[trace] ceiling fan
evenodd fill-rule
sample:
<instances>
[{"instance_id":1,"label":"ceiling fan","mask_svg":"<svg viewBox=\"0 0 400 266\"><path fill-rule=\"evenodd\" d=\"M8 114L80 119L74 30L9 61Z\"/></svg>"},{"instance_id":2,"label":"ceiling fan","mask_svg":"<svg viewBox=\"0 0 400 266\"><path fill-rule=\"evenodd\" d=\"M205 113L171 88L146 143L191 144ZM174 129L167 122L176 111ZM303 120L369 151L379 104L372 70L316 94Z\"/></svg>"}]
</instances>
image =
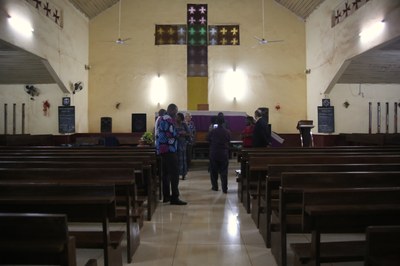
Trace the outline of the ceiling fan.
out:
<instances>
[{"instance_id":1,"label":"ceiling fan","mask_svg":"<svg viewBox=\"0 0 400 266\"><path fill-rule=\"evenodd\" d=\"M125 42L129 40L132 38L121 38L121 8L122 0L119 1L119 5L118 22L118 37L114 42L119 45L122 45L127 43Z\"/></svg>"},{"instance_id":2,"label":"ceiling fan","mask_svg":"<svg viewBox=\"0 0 400 266\"><path fill-rule=\"evenodd\" d=\"M261 0L262 4L262 37L253 36L258 41L258 45L265 45L269 43L276 42L283 42L283 40L267 40L265 37L265 15L264 0Z\"/></svg>"}]
</instances>

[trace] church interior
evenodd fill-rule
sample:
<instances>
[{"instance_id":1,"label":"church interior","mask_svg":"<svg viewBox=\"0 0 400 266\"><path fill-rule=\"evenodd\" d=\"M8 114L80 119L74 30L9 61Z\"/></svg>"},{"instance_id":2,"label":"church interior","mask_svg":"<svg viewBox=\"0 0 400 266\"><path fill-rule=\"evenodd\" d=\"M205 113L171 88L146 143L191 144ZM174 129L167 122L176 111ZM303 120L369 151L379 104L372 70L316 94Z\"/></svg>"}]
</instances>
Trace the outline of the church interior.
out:
<instances>
[{"instance_id":1,"label":"church interior","mask_svg":"<svg viewBox=\"0 0 400 266\"><path fill-rule=\"evenodd\" d=\"M151 265L398 265L400 242L399 184L400 44L400 0L203 0L147 1L127 0L0 0L0 173L0 236L0 265L22 264L51 265ZM176 207L162 201L162 163L155 150L154 139L144 144L144 136L154 132L159 110L166 109L171 103L176 104L180 112L190 115L196 128L195 141L189 157L187 178L178 182L181 196L189 205ZM222 112L230 131L228 193L210 190L209 142L210 120ZM268 147L244 147L242 142L246 119L261 109L266 111L265 117L271 139ZM28 243L23 256L17 246L32 232L43 238L40 256ZM36 205L53 211L54 216L26 215ZM30 229L16 226L29 220ZM17 235L7 232L7 228L18 229ZM45 203L51 198L58 206ZM40 199L34 191L44 191Z\"/></svg>"}]
</instances>

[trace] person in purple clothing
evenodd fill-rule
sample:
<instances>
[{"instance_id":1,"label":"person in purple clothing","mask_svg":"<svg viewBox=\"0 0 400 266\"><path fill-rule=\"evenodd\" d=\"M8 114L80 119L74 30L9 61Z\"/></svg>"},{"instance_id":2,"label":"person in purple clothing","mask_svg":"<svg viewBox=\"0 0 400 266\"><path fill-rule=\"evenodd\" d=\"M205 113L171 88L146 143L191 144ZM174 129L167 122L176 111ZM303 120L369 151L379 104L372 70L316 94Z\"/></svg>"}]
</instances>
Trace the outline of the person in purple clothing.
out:
<instances>
[{"instance_id":1,"label":"person in purple clothing","mask_svg":"<svg viewBox=\"0 0 400 266\"><path fill-rule=\"evenodd\" d=\"M157 124L158 137L156 139L156 148L157 154L161 156L161 160L163 173L162 181L163 189L163 202L170 202L171 205L186 205L187 203L179 199L179 167L177 151L178 147L178 133L176 129L175 120L176 115L178 112L178 107L172 103L168 106L166 115L161 117Z\"/></svg>"},{"instance_id":2,"label":"person in purple clothing","mask_svg":"<svg viewBox=\"0 0 400 266\"><path fill-rule=\"evenodd\" d=\"M207 138L210 144L210 175L212 190L218 191L218 175L220 175L221 181L221 185L223 193L227 193L228 185L228 177L229 155L229 146L231 138L230 133L224 126L224 120L223 116L218 116L216 120L217 124L217 127L211 130L208 135Z\"/></svg>"}]
</instances>

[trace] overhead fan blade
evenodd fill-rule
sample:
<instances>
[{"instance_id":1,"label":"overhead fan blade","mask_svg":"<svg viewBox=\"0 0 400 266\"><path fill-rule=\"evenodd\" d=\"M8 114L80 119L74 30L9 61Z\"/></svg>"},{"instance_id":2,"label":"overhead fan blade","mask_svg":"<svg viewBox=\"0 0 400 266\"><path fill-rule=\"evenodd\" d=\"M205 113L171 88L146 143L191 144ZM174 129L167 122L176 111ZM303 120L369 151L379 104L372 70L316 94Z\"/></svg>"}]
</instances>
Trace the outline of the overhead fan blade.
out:
<instances>
[{"instance_id":1,"label":"overhead fan blade","mask_svg":"<svg viewBox=\"0 0 400 266\"><path fill-rule=\"evenodd\" d=\"M270 40L265 39L264 35L265 33L265 19L264 0L261 0L262 10L262 38L255 36L253 37L258 41L258 45L265 45L271 42L281 42L284 40L274 40L268 41ZM255 47L254 45L253 49Z\"/></svg>"},{"instance_id":2,"label":"overhead fan blade","mask_svg":"<svg viewBox=\"0 0 400 266\"><path fill-rule=\"evenodd\" d=\"M118 38L115 42L115 43L120 44L126 44L124 43L132 38L128 38L122 39L123 38Z\"/></svg>"},{"instance_id":3,"label":"overhead fan blade","mask_svg":"<svg viewBox=\"0 0 400 266\"><path fill-rule=\"evenodd\" d=\"M264 38L262 38L254 37L258 40L258 44L261 45L265 45L272 42L283 42L283 40L268 40Z\"/></svg>"}]
</instances>

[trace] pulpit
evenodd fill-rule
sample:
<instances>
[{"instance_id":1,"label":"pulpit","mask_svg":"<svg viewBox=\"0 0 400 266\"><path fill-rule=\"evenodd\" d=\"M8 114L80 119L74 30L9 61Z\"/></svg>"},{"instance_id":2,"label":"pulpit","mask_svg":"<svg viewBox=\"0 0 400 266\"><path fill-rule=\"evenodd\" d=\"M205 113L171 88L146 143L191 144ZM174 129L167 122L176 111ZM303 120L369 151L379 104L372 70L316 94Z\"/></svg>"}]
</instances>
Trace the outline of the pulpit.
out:
<instances>
[{"instance_id":1,"label":"pulpit","mask_svg":"<svg viewBox=\"0 0 400 266\"><path fill-rule=\"evenodd\" d=\"M298 129L300 133L300 139L302 148L303 147L313 147L314 145L312 133L311 129L314 127L313 122L312 120L299 120L297 124L297 129Z\"/></svg>"}]
</instances>

